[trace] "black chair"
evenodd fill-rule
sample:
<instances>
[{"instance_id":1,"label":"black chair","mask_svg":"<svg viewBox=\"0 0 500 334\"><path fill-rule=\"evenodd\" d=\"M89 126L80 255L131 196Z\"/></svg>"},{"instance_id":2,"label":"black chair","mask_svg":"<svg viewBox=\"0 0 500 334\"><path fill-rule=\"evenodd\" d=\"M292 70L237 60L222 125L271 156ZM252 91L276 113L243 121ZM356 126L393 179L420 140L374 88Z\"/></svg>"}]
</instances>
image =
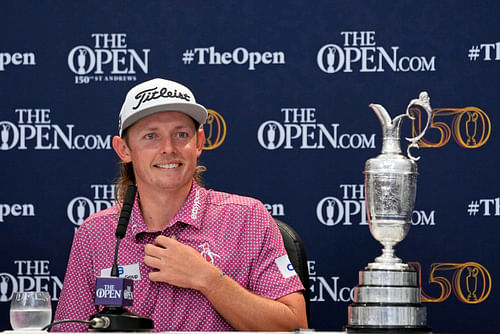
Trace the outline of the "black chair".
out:
<instances>
[{"instance_id":1,"label":"black chair","mask_svg":"<svg viewBox=\"0 0 500 334\"><path fill-rule=\"evenodd\" d=\"M299 277L305 289L304 295L306 306L306 311L308 323L310 323L310 286L306 252L302 241L299 235L293 228L282 221L274 219L278 226L283 239L285 248L288 254L290 261Z\"/></svg>"}]
</instances>

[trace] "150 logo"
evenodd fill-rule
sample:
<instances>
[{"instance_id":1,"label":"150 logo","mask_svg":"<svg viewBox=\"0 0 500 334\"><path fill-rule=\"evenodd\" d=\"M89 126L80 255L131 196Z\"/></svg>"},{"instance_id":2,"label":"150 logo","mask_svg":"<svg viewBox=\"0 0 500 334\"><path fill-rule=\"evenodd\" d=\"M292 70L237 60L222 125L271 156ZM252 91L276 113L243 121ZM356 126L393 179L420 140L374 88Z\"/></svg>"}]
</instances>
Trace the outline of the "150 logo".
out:
<instances>
[{"instance_id":1,"label":"150 logo","mask_svg":"<svg viewBox=\"0 0 500 334\"><path fill-rule=\"evenodd\" d=\"M461 147L471 149L483 146L489 139L491 132L491 122L487 114L482 110L473 106L461 108L434 108L431 119L430 128L435 131L429 130L424 138L419 141L419 147L431 147L435 148L445 146L453 136L455 142ZM416 117L412 122L412 131L413 135L420 133L422 126L422 115L419 109L413 108L409 111ZM433 135L430 133L438 133L438 138L428 138ZM452 117L450 125L450 117Z\"/></svg>"},{"instance_id":2,"label":"150 logo","mask_svg":"<svg viewBox=\"0 0 500 334\"><path fill-rule=\"evenodd\" d=\"M477 304L482 302L487 299L490 294L492 285L491 277L487 269L480 264L475 262L457 263L434 263L430 265L429 284L436 284L439 288L439 292L437 297L433 297L426 293L422 287L421 271L421 266L419 262L410 262L409 264L414 267L418 274L420 287L422 292L422 302L442 302L450 297L452 290L459 301L469 304ZM452 277L449 280L450 272Z\"/></svg>"},{"instance_id":3,"label":"150 logo","mask_svg":"<svg viewBox=\"0 0 500 334\"><path fill-rule=\"evenodd\" d=\"M226 132L227 130L226 123L223 117L217 112L215 110L207 109L208 115L207 121L204 126L206 139L203 148L205 150L212 150L218 148L224 141L226 137Z\"/></svg>"}]
</instances>

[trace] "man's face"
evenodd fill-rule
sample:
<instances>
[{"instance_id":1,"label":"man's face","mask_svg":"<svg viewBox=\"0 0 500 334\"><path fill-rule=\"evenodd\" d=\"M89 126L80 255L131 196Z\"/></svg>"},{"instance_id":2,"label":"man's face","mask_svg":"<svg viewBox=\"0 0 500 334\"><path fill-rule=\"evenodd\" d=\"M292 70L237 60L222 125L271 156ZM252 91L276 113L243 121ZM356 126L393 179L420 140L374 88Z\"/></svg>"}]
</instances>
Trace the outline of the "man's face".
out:
<instances>
[{"instance_id":1,"label":"man's face","mask_svg":"<svg viewBox=\"0 0 500 334\"><path fill-rule=\"evenodd\" d=\"M144 118L138 121L128 129L128 145L122 138L115 149L123 161L133 163L137 184L140 188L155 191L164 191L189 190L198 158L201 154L204 141L204 134L202 130L195 129L194 121L185 114L178 112L159 112Z\"/></svg>"}]
</instances>

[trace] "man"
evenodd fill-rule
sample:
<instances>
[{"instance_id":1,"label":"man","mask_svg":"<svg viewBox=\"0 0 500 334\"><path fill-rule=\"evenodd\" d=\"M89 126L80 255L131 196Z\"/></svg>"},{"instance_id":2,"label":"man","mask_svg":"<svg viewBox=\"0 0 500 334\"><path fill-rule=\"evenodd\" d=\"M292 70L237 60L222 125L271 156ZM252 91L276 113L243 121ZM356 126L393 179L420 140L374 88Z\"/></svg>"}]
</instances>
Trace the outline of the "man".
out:
<instances>
[{"instance_id":1,"label":"man","mask_svg":"<svg viewBox=\"0 0 500 334\"><path fill-rule=\"evenodd\" d=\"M122 176L117 188L118 198L123 199L124 190L128 184L136 183L138 191L127 232L120 245L118 260L126 274L136 278L134 285L134 305L128 310L154 320L155 331L214 331L243 330L289 331L298 328L306 328L305 302L301 292L303 288L297 275L289 271L289 263L278 228L262 203L254 199L203 189L197 181L200 168L196 166L205 138L202 126L207 118L207 110L197 103L191 91L178 83L161 79L152 79L131 89L127 95L120 114L119 135L113 138L113 147L122 162ZM67 271L56 314L55 320L70 319L86 320L97 311L93 303L96 277L107 273L112 264L115 241L114 235L120 211L120 204L89 217L81 226L75 235ZM54 330L77 331L86 330L86 324L64 324Z\"/></svg>"}]
</instances>

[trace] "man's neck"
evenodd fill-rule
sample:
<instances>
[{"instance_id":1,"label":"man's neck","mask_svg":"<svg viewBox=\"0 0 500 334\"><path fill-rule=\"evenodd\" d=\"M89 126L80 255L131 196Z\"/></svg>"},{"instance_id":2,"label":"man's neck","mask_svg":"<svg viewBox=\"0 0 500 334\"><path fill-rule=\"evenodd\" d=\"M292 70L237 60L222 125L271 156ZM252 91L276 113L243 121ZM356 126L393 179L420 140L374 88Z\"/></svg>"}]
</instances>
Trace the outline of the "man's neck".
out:
<instances>
[{"instance_id":1,"label":"man's neck","mask_svg":"<svg viewBox=\"0 0 500 334\"><path fill-rule=\"evenodd\" d=\"M189 185L180 190L172 191L141 191L140 185L138 185L138 189L140 198L139 203L145 223L150 231L163 230L168 224L185 202L190 192L192 184Z\"/></svg>"}]
</instances>

